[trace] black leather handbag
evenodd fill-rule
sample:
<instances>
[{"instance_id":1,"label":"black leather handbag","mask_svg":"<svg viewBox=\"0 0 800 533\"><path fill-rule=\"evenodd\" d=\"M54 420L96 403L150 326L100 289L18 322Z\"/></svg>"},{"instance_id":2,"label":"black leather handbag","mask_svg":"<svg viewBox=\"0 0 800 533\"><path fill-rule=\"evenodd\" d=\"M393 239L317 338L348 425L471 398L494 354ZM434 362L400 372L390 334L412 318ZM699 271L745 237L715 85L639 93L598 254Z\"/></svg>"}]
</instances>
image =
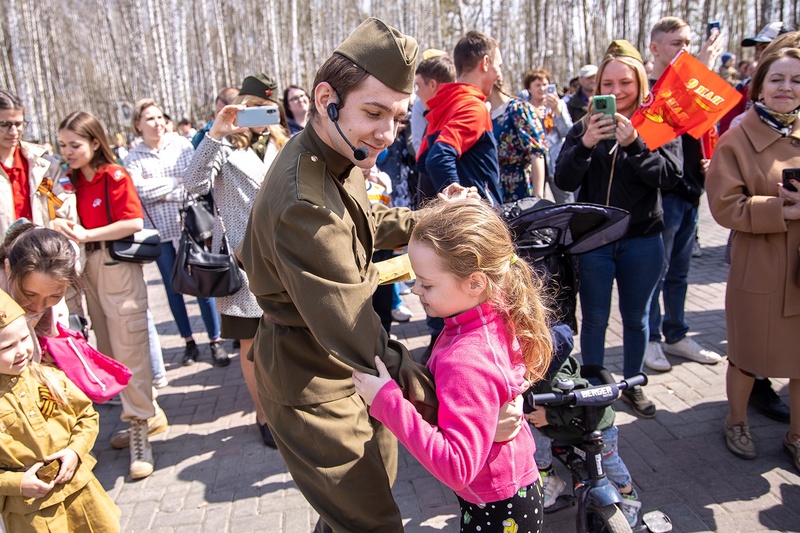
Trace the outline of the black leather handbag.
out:
<instances>
[{"instance_id":1,"label":"black leather handbag","mask_svg":"<svg viewBox=\"0 0 800 533\"><path fill-rule=\"evenodd\" d=\"M211 238L213 233L214 219L214 207L212 194L208 194L194 198L187 197L181 210L181 214L185 227L193 239L197 242L202 243Z\"/></svg>"},{"instance_id":2,"label":"black leather handbag","mask_svg":"<svg viewBox=\"0 0 800 533\"><path fill-rule=\"evenodd\" d=\"M159 231L152 229L143 229L131 235L114 241L107 242L109 254L111 258L118 261L138 263L142 264L154 261L158 258L161 252L161 245Z\"/></svg>"},{"instance_id":3,"label":"black leather handbag","mask_svg":"<svg viewBox=\"0 0 800 533\"><path fill-rule=\"evenodd\" d=\"M143 229L135 233L126 237L113 241L108 241L107 246L110 257L117 261L137 263L142 264L149 263L157 259L161 253L161 245L159 233L157 229ZM106 197L106 208L109 225L112 221L108 189L108 185L106 181L105 193ZM142 207L152 224L152 220L143 204Z\"/></svg>"},{"instance_id":4,"label":"black leather handbag","mask_svg":"<svg viewBox=\"0 0 800 533\"><path fill-rule=\"evenodd\" d=\"M170 281L174 290L179 293L199 297L218 297L232 295L241 289L243 285L242 275L231 252L226 232L223 225L223 233L221 246L218 252L209 251L204 245L200 244L193 239L184 225Z\"/></svg>"}]
</instances>

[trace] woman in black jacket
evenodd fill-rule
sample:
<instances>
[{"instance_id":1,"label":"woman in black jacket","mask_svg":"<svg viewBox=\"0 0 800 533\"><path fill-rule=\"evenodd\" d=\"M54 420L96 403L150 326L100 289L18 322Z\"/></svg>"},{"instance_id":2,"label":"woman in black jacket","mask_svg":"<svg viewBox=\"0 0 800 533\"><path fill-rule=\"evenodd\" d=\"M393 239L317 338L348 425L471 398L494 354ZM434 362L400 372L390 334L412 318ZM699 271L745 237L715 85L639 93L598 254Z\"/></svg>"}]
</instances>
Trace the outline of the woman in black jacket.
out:
<instances>
[{"instance_id":1,"label":"woman in black jacket","mask_svg":"<svg viewBox=\"0 0 800 533\"><path fill-rule=\"evenodd\" d=\"M624 377L629 377L641 371L649 333L648 314L651 296L663 269L664 251L662 237L663 222L660 189L673 187L682 177L682 152L677 139L654 151L650 151L629 120L644 100L649 87L640 53L626 40L616 40L609 47L597 73L597 91L599 95L615 95L617 111L613 120L589 107L589 113L570 130L557 161L555 181L559 188L568 191L579 190L577 201L620 207L631 213L631 223L626 237L614 243L579 256L580 297L582 313L581 348L584 364L603 365L605 334L609 318L612 286L615 278L618 286L620 315L623 323ZM623 398L639 416L649 418L655 417L655 406L646 397L639 386L624 391Z\"/></svg>"}]
</instances>

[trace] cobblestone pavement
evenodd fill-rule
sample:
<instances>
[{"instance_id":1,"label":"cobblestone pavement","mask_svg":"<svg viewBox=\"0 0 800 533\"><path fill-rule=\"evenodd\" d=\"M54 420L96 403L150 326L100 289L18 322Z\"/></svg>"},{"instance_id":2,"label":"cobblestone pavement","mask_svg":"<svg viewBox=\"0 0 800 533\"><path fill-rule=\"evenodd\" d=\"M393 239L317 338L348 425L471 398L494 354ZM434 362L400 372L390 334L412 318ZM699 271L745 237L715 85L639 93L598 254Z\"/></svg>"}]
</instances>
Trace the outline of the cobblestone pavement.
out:
<instances>
[{"instance_id":1,"label":"cobblestone pavement","mask_svg":"<svg viewBox=\"0 0 800 533\"><path fill-rule=\"evenodd\" d=\"M190 367L181 367L182 343L172 319L155 265L146 266L151 306L156 319L168 370L169 386L161 390L158 399L171 421L168 431L152 439L157 466L154 475L137 483L126 479L129 462L128 450L113 450L108 443L112 433L124 427L119 421L120 407L100 405L101 429L94 451L99 461L95 473L122 510L123 532L301 533L310 531L317 517L293 483L278 452L262 446L257 429L252 405L242 380L238 357L226 369L212 366L199 310L192 298L189 309L201 354L200 362ZM751 425L760 456L751 462L738 459L726 450L721 430L725 410L724 363L709 367L671 357L673 371L652 376L646 391L658 406L658 416L651 420L637 419L623 403L617 402L621 454L630 469L645 510L661 509L671 517L676 532L713 532L800 531L800 478L780 445L786 427L752 412ZM726 354L724 292L727 269L722 259L728 232L714 222L702 203L700 237L704 256L693 260L686 311L693 338L706 347ZM452 492L433 478L401 447L399 474L394 490L408 532L458 531L458 506ZM418 358L428 341L422 309L414 296L403 297L416 316L410 322L392 327ZM622 363L621 326L615 306L606 341L606 366L619 377ZM574 532L575 509L568 509L546 516L545 532ZM788 380L773 380L781 396L788 402Z\"/></svg>"}]
</instances>

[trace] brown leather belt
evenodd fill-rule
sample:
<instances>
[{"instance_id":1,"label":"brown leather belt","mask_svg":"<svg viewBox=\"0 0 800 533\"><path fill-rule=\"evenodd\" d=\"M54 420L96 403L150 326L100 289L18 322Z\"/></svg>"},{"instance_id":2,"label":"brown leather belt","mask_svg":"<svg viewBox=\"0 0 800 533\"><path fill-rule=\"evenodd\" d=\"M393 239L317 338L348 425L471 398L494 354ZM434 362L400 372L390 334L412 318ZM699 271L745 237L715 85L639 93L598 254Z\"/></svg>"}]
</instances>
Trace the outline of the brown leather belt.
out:
<instances>
[{"instance_id":1,"label":"brown leather belt","mask_svg":"<svg viewBox=\"0 0 800 533\"><path fill-rule=\"evenodd\" d=\"M96 241L94 242L88 242L84 244L85 249L87 253L97 251L103 249L106 245L106 241Z\"/></svg>"}]
</instances>

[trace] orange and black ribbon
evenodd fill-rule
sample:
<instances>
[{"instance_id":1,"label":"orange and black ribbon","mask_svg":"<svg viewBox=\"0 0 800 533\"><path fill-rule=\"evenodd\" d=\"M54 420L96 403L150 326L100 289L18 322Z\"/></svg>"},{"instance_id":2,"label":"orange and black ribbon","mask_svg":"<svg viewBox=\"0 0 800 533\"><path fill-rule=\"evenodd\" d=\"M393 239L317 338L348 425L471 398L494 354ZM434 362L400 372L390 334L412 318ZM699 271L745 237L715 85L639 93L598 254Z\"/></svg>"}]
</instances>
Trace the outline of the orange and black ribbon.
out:
<instances>
[{"instance_id":1,"label":"orange and black ribbon","mask_svg":"<svg viewBox=\"0 0 800 533\"><path fill-rule=\"evenodd\" d=\"M56 217L56 209L60 208L63 205L63 201L56 196L52 191L53 183L52 179L45 177L40 184L37 191L47 197L50 220L54 220Z\"/></svg>"},{"instance_id":2,"label":"orange and black ribbon","mask_svg":"<svg viewBox=\"0 0 800 533\"><path fill-rule=\"evenodd\" d=\"M41 385L38 387L40 399L38 406L44 418L49 419L53 415L57 405L48 387Z\"/></svg>"}]
</instances>

